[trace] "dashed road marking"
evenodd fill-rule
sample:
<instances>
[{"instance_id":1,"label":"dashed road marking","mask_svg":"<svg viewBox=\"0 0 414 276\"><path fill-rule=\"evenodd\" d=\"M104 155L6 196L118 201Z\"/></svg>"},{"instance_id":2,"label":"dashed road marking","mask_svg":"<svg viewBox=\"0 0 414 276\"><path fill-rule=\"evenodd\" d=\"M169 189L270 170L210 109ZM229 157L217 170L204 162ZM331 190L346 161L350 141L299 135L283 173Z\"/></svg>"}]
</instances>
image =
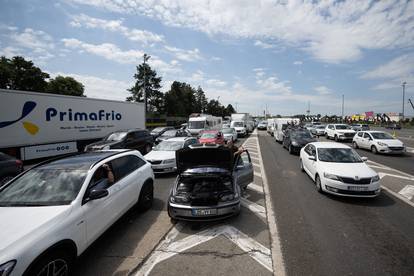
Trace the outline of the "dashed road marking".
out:
<instances>
[{"instance_id":1,"label":"dashed road marking","mask_svg":"<svg viewBox=\"0 0 414 276\"><path fill-rule=\"evenodd\" d=\"M248 200L245 198L241 198L241 205L258 215L266 219L266 211L264 207Z\"/></svg>"},{"instance_id":2,"label":"dashed road marking","mask_svg":"<svg viewBox=\"0 0 414 276\"><path fill-rule=\"evenodd\" d=\"M251 183L246 187L249 189L256 192L264 194L263 193L263 187L253 183Z\"/></svg>"},{"instance_id":3,"label":"dashed road marking","mask_svg":"<svg viewBox=\"0 0 414 276\"><path fill-rule=\"evenodd\" d=\"M254 176L262 178L262 174L255 171L254 174Z\"/></svg>"},{"instance_id":4,"label":"dashed road marking","mask_svg":"<svg viewBox=\"0 0 414 276\"><path fill-rule=\"evenodd\" d=\"M399 190L399 194L405 197L410 200L414 197L414 185L406 185L400 192Z\"/></svg>"}]
</instances>

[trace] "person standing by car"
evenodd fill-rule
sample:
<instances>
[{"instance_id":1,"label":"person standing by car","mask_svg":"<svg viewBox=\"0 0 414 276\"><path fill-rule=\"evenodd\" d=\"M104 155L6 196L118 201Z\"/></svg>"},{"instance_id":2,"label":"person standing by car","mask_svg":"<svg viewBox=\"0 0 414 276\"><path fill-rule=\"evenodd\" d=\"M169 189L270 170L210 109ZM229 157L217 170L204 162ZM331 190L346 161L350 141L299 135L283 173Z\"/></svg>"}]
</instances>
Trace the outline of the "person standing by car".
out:
<instances>
[{"instance_id":1,"label":"person standing by car","mask_svg":"<svg viewBox=\"0 0 414 276\"><path fill-rule=\"evenodd\" d=\"M227 142L226 146L231 149L231 150L233 154L234 160L233 158L234 162L240 154L246 150L242 147L244 146L239 147L235 146L233 142L233 140L232 142L231 140Z\"/></svg>"}]
</instances>

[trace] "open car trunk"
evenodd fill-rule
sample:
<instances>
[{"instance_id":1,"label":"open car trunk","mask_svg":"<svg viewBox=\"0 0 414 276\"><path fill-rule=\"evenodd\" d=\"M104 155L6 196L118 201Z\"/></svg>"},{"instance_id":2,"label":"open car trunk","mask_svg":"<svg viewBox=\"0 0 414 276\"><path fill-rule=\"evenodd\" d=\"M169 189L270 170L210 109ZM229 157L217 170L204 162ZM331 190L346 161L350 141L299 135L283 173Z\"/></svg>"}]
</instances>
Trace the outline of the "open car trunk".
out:
<instances>
[{"instance_id":1,"label":"open car trunk","mask_svg":"<svg viewBox=\"0 0 414 276\"><path fill-rule=\"evenodd\" d=\"M231 175L220 175L216 176L212 175L206 176L194 176L182 176L176 188L175 195L177 197L184 197L188 199L191 206L213 206L218 204L221 197L226 196L224 195L234 194L234 187L232 181Z\"/></svg>"}]
</instances>

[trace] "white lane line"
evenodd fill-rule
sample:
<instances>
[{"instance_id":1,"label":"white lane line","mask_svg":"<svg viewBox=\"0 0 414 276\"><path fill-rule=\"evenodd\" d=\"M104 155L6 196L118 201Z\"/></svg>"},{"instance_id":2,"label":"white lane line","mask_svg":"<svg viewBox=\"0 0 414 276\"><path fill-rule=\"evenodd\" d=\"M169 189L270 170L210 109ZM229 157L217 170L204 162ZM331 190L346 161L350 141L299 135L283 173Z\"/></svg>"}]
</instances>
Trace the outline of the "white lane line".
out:
<instances>
[{"instance_id":1,"label":"white lane line","mask_svg":"<svg viewBox=\"0 0 414 276\"><path fill-rule=\"evenodd\" d=\"M384 169L396 172L400 174L404 175L408 177L414 177L414 176L409 174L396 169L394 169L390 167L384 165L373 161L366 161L369 162Z\"/></svg>"},{"instance_id":2,"label":"white lane line","mask_svg":"<svg viewBox=\"0 0 414 276\"><path fill-rule=\"evenodd\" d=\"M260 159L256 157L252 157L251 155L251 159L253 159L259 161Z\"/></svg>"},{"instance_id":3,"label":"white lane line","mask_svg":"<svg viewBox=\"0 0 414 276\"><path fill-rule=\"evenodd\" d=\"M263 165L263 160L261 154L261 149L259 141L257 143L260 155L260 161L264 192L265 196L265 205L267 213L267 220L269 228L271 244L272 259L273 265L273 271L274 275L279 276L286 276L286 270L281 248L280 236L278 231L276 218L270 194L270 191L265 169Z\"/></svg>"},{"instance_id":4,"label":"white lane line","mask_svg":"<svg viewBox=\"0 0 414 276\"><path fill-rule=\"evenodd\" d=\"M253 183L249 183L251 184L248 184L247 189L249 189L256 192L264 194L263 193L263 187Z\"/></svg>"},{"instance_id":5,"label":"white lane line","mask_svg":"<svg viewBox=\"0 0 414 276\"><path fill-rule=\"evenodd\" d=\"M399 194L384 186L381 186L381 189L383 189L392 195L398 198L402 201L406 203L412 207L414 207L414 202L411 201L405 197Z\"/></svg>"},{"instance_id":6,"label":"white lane line","mask_svg":"<svg viewBox=\"0 0 414 276\"><path fill-rule=\"evenodd\" d=\"M179 222L174 225L172 229L168 232L164 240L162 240L143 265L137 272L136 275L139 276L147 276L155 266L158 263L174 255L175 254L167 253L169 252L164 252L182 230L184 226L184 223Z\"/></svg>"},{"instance_id":7,"label":"white lane line","mask_svg":"<svg viewBox=\"0 0 414 276\"><path fill-rule=\"evenodd\" d=\"M400 192L399 190L399 194L405 197L410 200L414 197L414 185L406 185Z\"/></svg>"},{"instance_id":8,"label":"white lane line","mask_svg":"<svg viewBox=\"0 0 414 276\"><path fill-rule=\"evenodd\" d=\"M414 182L414 177L409 177L398 175L386 173L380 172L378 174L380 178L384 178L382 177L387 176L403 179L408 180L413 180Z\"/></svg>"},{"instance_id":9,"label":"white lane line","mask_svg":"<svg viewBox=\"0 0 414 276\"><path fill-rule=\"evenodd\" d=\"M257 167L260 168L261 168L259 164L252 162L252 165Z\"/></svg>"},{"instance_id":10,"label":"white lane line","mask_svg":"<svg viewBox=\"0 0 414 276\"><path fill-rule=\"evenodd\" d=\"M410 153L414 153L414 148L408 147L406 147L406 151Z\"/></svg>"},{"instance_id":11,"label":"white lane line","mask_svg":"<svg viewBox=\"0 0 414 276\"><path fill-rule=\"evenodd\" d=\"M254 213L260 216L265 219L266 219L266 211L264 207L248 200L244 198L241 198L241 205L248 209Z\"/></svg>"}]
</instances>

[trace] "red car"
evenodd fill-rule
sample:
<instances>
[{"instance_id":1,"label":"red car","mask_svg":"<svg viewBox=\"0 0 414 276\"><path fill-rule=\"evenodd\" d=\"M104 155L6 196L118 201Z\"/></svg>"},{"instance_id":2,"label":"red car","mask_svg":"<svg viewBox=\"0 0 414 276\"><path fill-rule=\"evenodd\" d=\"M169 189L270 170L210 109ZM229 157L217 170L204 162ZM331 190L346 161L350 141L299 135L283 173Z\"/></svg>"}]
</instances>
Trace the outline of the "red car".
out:
<instances>
[{"instance_id":1,"label":"red car","mask_svg":"<svg viewBox=\"0 0 414 276\"><path fill-rule=\"evenodd\" d=\"M222 145L225 144L224 136L221 131L215 130L209 130L201 132L199 140L200 145L201 144L218 144Z\"/></svg>"}]
</instances>

